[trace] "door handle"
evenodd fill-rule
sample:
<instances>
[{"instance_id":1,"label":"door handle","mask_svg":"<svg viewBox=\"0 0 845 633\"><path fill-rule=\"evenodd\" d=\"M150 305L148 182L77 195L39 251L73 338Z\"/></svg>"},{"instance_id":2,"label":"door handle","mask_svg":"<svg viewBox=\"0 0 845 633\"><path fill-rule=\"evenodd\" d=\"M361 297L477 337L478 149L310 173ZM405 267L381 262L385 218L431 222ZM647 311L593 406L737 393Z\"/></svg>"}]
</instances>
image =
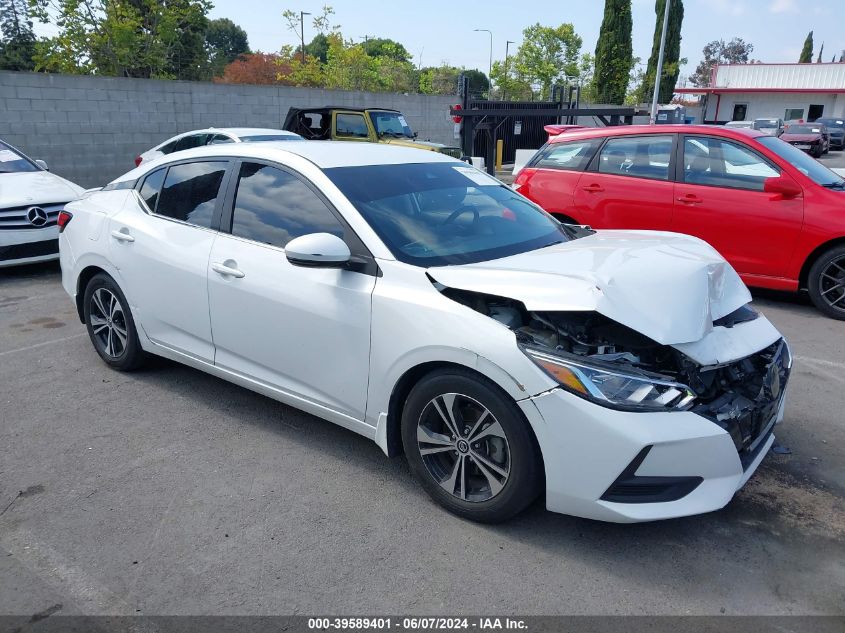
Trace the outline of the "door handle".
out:
<instances>
[{"instance_id":1,"label":"door handle","mask_svg":"<svg viewBox=\"0 0 845 633\"><path fill-rule=\"evenodd\" d=\"M224 263L212 263L211 266L212 270L223 276L230 276L236 278L241 278L245 277L245 273L235 267L229 266Z\"/></svg>"},{"instance_id":2,"label":"door handle","mask_svg":"<svg viewBox=\"0 0 845 633\"><path fill-rule=\"evenodd\" d=\"M135 238L129 234L127 230L125 229L111 231L111 236L119 241L126 242L134 242Z\"/></svg>"},{"instance_id":3,"label":"door handle","mask_svg":"<svg viewBox=\"0 0 845 633\"><path fill-rule=\"evenodd\" d=\"M582 187L583 190L589 192L603 192L604 188L597 184L593 184Z\"/></svg>"},{"instance_id":4,"label":"door handle","mask_svg":"<svg viewBox=\"0 0 845 633\"><path fill-rule=\"evenodd\" d=\"M690 204L698 204L704 202L704 200L692 194L687 194L689 195L679 197L676 199L680 202Z\"/></svg>"}]
</instances>

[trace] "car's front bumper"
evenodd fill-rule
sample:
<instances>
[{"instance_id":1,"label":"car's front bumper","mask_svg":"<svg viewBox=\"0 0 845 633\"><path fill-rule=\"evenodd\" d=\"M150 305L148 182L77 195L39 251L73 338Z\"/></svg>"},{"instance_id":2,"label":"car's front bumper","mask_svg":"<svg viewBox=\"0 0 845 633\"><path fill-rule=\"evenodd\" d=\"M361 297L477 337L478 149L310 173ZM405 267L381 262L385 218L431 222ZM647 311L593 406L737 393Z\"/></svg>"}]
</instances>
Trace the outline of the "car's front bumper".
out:
<instances>
[{"instance_id":1,"label":"car's front bumper","mask_svg":"<svg viewBox=\"0 0 845 633\"><path fill-rule=\"evenodd\" d=\"M555 389L520 402L520 406L534 429L544 458L546 481L546 503L549 510L582 517L613 522L637 522L672 518L708 512L724 507L755 471L767 453L775 438L770 429L765 429L758 447L744 469L734 442L728 433L714 422L692 412L662 412L653 414L612 410L593 404L562 389ZM653 481L687 481L693 488L668 495L675 500L644 503L633 495L627 503L603 499L615 484L619 483L631 465L636 478L661 478ZM781 398L775 420L779 421L783 418L784 402Z\"/></svg>"},{"instance_id":2,"label":"car's front bumper","mask_svg":"<svg viewBox=\"0 0 845 633\"><path fill-rule=\"evenodd\" d=\"M59 257L58 236L58 227L52 226L46 228L18 230L0 230L0 267L5 267L45 261L55 260Z\"/></svg>"}]
</instances>

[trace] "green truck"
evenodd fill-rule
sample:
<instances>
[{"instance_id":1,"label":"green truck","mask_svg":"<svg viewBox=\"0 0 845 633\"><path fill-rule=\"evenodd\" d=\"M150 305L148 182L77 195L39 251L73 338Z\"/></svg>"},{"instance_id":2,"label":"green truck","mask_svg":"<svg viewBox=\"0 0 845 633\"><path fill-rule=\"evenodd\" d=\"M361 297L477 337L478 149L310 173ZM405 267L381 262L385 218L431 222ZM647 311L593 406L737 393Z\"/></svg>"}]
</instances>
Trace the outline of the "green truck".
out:
<instances>
[{"instance_id":1,"label":"green truck","mask_svg":"<svg viewBox=\"0 0 845 633\"><path fill-rule=\"evenodd\" d=\"M319 108L290 108L284 123L284 129L298 134L308 140L329 140L384 143L443 153L460 160L463 156L460 146L448 146L438 143L417 140L417 135L411 129L402 113L396 110L376 108L321 107Z\"/></svg>"}]
</instances>

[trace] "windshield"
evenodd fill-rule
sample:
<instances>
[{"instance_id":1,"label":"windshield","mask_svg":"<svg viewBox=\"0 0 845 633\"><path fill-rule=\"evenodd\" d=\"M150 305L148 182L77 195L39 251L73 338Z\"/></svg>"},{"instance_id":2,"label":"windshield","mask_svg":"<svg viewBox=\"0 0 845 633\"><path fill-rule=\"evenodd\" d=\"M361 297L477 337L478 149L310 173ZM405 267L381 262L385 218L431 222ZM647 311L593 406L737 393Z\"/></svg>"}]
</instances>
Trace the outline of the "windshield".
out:
<instances>
[{"instance_id":1,"label":"windshield","mask_svg":"<svg viewBox=\"0 0 845 633\"><path fill-rule=\"evenodd\" d=\"M776 128L778 127L778 120L765 120L757 119L754 124L757 129Z\"/></svg>"},{"instance_id":2,"label":"windshield","mask_svg":"<svg viewBox=\"0 0 845 633\"><path fill-rule=\"evenodd\" d=\"M413 133L403 115L397 112L371 111L370 114L377 133L380 136L384 135L388 136L413 138Z\"/></svg>"},{"instance_id":3,"label":"windshield","mask_svg":"<svg viewBox=\"0 0 845 633\"><path fill-rule=\"evenodd\" d=\"M817 119L816 122L824 125L827 127L841 128L845 128L845 119Z\"/></svg>"},{"instance_id":4,"label":"windshield","mask_svg":"<svg viewBox=\"0 0 845 633\"><path fill-rule=\"evenodd\" d=\"M15 150L10 146L0 142L0 173L37 172L40 168Z\"/></svg>"},{"instance_id":5,"label":"windshield","mask_svg":"<svg viewBox=\"0 0 845 633\"><path fill-rule=\"evenodd\" d=\"M845 179L829 169L819 162L794 146L775 137L759 137L757 141L791 164L808 177L818 184L828 187L845 187Z\"/></svg>"},{"instance_id":6,"label":"windshield","mask_svg":"<svg viewBox=\"0 0 845 633\"><path fill-rule=\"evenodd\" d=\"M483 172L459 162L362 166L326 169L325 173L352 203L399 261L424 267L481 262L533 250L569 240L563 226L535 205Z\"/></svg>"},{"instance_id":7,"label":"windshield","mask_svg":"<svg viewBox=\"0 0 845 633\"><path fill-rule=\"evenodd\" d=\"M263 134L258 135L247 135L239 137L242 142L252 142L275 141L279 141L302 140L302 137L298 135L288 134L281 135Z\"/></svg>"},{"instance_id":8,"label":"windshield","mask_svg":"<svg viewBox=\"0 0 845 633\"><path fill-rule=\"evenodd\" d=\"M786 128L786 133L791 134L819 134L822 132L822 128L818 126L802 125L791 125Z\"/></svg>"}]
</instances>

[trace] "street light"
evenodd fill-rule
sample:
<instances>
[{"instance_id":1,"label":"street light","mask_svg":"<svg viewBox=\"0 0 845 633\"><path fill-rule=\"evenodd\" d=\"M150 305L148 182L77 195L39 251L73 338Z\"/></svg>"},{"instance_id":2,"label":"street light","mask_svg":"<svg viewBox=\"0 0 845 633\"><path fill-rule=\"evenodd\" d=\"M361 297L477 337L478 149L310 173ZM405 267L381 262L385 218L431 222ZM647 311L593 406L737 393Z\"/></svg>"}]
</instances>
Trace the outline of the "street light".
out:
<instances>
[{"instance_id":1,"label":"street light","mask_svg":"<svg viewBox=\"0 0 845 633\"><path fill-rule=\"evenodd\" d=\"M656 121L660 84L662 77L664 58L665 45L667 36L668 22L669 12L671 0L666 0L661 38L658 60L654 82L655 82L652 103L650 113L650 124L654 125Z\"/></svg>"},{"instance_id":2,"label":"street light","mask_svg":"<svg viewBox=\"0 0 845 633\"><path fill-rule=\"evenodd\" d=\"M506 51L504 63L504 70L505 80L508 76L509 62L509 45L516 42L507 40L506 43ZM505 91L503 87L501 97L503 101L505 98ZM491 82L493 81L489 78L488 78Z\"/></svg>"},{"instance_id":3,"label":"street light","mask_svg":"<svg viewBox=\"0 0 845 633\"><path fill-rule=\"evenodd\" d=\"M302 11L300 12L301 44L302 62L303 66L306 62L306 58L304 38L304 15L311 15L311 13Z\"/></svg>"},{"instance_id":4,"label":"street light","mask_svg":"<svg viewBox=\"0 0 845 633\"><path fill-rule=\"evenodd\" d=\"M491 30L485 29L474 29L474 32L487 32L490 38L489 55L488 81L492 71L492 59L493 39L493 35Z\"/></svg>"}]
</instances>

